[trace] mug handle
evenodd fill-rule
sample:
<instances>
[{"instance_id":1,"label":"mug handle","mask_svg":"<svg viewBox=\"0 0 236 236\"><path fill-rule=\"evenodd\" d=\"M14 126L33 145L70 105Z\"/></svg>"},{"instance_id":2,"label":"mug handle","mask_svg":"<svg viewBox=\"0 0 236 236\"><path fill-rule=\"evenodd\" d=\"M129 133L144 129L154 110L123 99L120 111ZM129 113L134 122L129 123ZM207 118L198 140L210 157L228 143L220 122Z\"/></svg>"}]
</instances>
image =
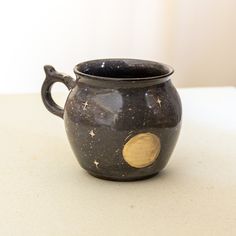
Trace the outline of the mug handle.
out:
<instances>
[{"instance_id":1,"label":"mug handle","mask_svg":"<svg viewBox=\"0 0 236 236\"><path fill-rule=\"evenodd\" d=\"M51 89L53 84L57 82L61 82L66 85L66 87L70 90L74 87L76 83L74 79L71 77L58 72L50 65L45 65L44 68L44 72L45 70L46 77L43 83L41 90L41 96L44 104L48 111L62 118L63 120L64 111L65 110L55 103L51 95Z\"/></svg>"}]
</instances>

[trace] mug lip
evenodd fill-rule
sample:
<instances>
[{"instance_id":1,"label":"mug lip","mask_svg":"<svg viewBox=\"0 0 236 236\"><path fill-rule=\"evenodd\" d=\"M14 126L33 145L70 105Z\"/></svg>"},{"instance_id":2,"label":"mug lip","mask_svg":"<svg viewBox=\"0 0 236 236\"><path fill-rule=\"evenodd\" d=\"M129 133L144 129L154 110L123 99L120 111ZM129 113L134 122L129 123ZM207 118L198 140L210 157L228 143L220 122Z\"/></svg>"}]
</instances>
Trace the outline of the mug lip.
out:
<instances>
[{"instance_id":1,"label":"mug lip","mask_svg":"<svg viewBox=\"0 0 236 236\"><path fill-rule=\"evenodd\" d=\"M156 80L161 79L160 82L164 82L168 80L168 77L174 73L174 68L164 63L159 62L155 61L147 60L143 59L123 58L105 58L103 59L88 60L80 63L75 66L73 72L77 75L83 76L88 78L101 80L116 81L137 81ZM158 66L158 64L167 70L167 73L163 73L162 75L151 76L143 77L131 77L133 78L127 77L110 77L93 75L80 71L79 69L82 65L91 63L111 61L120 61L133 61L149 63L156 63Z\"/></svg>"}]
</instances>

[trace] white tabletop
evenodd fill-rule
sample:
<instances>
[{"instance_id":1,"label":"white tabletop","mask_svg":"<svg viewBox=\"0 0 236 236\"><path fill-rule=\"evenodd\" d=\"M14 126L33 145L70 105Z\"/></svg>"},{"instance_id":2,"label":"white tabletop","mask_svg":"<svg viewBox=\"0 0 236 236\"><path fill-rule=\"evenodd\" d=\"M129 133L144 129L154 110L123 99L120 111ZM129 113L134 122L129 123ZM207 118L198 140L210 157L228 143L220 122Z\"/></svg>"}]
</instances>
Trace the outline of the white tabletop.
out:
<instances>
[{"instance_id":1,"label":"white tabletop","mask_svg":"<svg viewBox=\"0 0 236 236\"><path fill-rule=\"evenodd\" d=\"M180 90L183 106L183 125L179 141L167 167L160 175L148 180L128 183L106 181L94 178L81 169L74 156L67 140L63 125L63 120L47 112L42 103L39 94L29 95L6 95L0 96L1 115L0 122L0 236L14 235L28 236L83 236L102 235L122 236L191 235L236 235L236 88L209 88L207 89L184 89Z\"/></svg>"}]
</instances>

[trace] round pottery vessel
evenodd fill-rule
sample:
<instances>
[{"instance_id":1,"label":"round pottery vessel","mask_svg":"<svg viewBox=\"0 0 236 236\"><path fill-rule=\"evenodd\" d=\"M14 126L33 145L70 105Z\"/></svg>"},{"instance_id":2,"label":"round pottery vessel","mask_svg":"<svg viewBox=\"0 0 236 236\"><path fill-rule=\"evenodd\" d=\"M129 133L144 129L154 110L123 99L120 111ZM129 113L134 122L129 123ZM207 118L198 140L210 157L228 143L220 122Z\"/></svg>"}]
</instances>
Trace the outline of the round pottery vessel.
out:
<instances>
[{"instance_id":1,"label":"round pottery vessel","mask_svg":"<svg viewBox=\"0 0 236 236\"><path fill-rule=\"evenodd\" d=\"M52 66L46 65L45 68L46 78L43 84L41 92L43 101L47 109L54 114L64 119L66 131L72 149L82 168L83 168L93 176L104 179L122 181L130 181L148 178L155 175L165 167L175 146L180 132L182 111L180 98L170 79L174 71L171 67L161 63L151 61L132 59L102 59L84 62L77 65L74 70L76 77L76 81L71 77L56 71ZM53 100L51 94L51 86L56 82L61 82L65 84L70 91L64 108L59 107Z\"/></svg>"}]
</instances>

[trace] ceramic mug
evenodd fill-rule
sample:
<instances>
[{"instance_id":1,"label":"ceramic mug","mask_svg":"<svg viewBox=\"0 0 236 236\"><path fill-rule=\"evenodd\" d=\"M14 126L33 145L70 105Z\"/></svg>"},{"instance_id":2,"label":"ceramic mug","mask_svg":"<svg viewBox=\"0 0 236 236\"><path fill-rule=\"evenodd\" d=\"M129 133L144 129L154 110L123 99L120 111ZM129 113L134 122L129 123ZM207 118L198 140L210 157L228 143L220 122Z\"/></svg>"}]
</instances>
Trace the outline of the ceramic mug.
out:
<instances>
[{"instance_id":1,"label":"ceramic mug","mask_svg":"<svg viewBox=\"0 0 236 236\"><path fill-rule=\"evenodd\" d=\"M46 78L42 86L41 94L44 104L49 111L58 116L64 119L65 126L67 135L71 146L77 159L82 167L93 176L104 179L123 181L139 180L153 176L160 172L166 165L175 146L180 131L182 111L180 98L176 90L171 81L170 77L173 73L173 69L169 66L161 63L146 60L128 59L101 59L84 62L75 66L74 71L76 77L76 81L71 77L56 71L52 66L46 65L44 68L46 74ZM63 108L57 105L52 98L51 93L51 87L56 82L61 82L65 84L70 91L69 95Z\"/></svg>"}]
</instances>

